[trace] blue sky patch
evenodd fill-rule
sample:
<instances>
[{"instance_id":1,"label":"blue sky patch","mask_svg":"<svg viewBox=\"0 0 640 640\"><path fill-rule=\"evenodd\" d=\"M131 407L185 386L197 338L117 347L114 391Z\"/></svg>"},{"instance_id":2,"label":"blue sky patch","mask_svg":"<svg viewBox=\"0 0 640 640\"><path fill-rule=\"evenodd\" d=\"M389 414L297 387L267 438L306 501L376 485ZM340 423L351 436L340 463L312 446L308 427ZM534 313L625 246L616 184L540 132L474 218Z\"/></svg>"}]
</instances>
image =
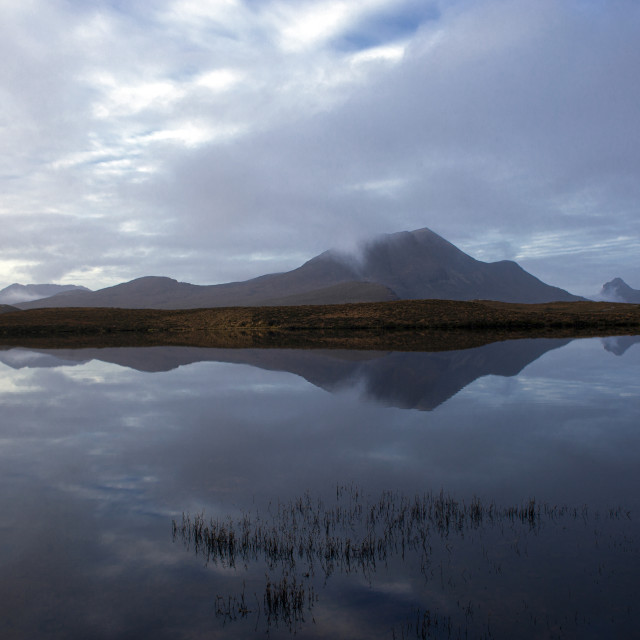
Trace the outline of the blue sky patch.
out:
<instances>
[{"instance_id":1,"label":"blue sky patch","mask_svg":"<svg viewBox=\"0 0 640 640\"><path fill-rule=\"evenodd\" d=\"M440 14L438 7L430 3L420 2L411 2L398 9L387 8L383 11L369 16L363 20L356 26L343 34L333 42L334 48L344 51L357 51L379 46L411 37L424 22L439 20Z\"/></svg>"}]
</instances>

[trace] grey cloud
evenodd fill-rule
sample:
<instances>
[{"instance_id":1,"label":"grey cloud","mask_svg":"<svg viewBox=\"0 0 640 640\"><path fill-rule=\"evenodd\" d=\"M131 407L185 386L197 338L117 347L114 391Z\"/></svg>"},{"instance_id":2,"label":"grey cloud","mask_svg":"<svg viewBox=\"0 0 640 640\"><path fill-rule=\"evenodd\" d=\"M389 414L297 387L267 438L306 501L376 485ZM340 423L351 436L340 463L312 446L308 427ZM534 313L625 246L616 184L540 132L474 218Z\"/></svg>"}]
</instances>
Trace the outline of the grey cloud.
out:
<instances>
[{"instance_id":1,"label":"grey cloud","mask_svg":"<svg viewBox=\"0 0 640 640\"><path fill-rule=\"evenodd\" d=\"M20 72L31 76L9 116L23 112L17 135L3 131L17 160L2 167L10 189L3 206L35 212L46 205L71 216L59 229L57 218L42 218L39 232L12 218L5 241L18 254L30 246L42 248L38 275L59 278L92 261L122 280L151 272L204 283L231 280L294 267L306 256L377 233L429 226L460 246L479 247L486 260L517 257L541 277L568 289L610 277L609 268L629 271L634 247L612 243L598 256L589 249L602 239L640 235L639 199L640 131L637 127L640 10L634 2L557 4L545 2L442 3L439 16L420 25L400 61L375 60L355 66L330 40L323 50L298 53L284 53L266 27L271 4L248 5L221 34L214 19L169 23L171 2L150 11L102 5L102 14L51 13L53 25L66 21L77 30L101 16L107 26L95 45L63 45L34 18L33 27L43 41L11 73L3 72L2 91L18 86ZM134 87L143 82L168 81L169 100L152 100L138 111L97 119L91 109L106 96L85 79L101 70ZM185 125L217 129L238 125L239 133L191 145L153 139L153 133ZM560 249L543 257L522 250L546 232L583 244L571 256ZM192 83L202 72L234 68L242 78L228 90L211 92ZM48 107L35 106L49 67L43 61L50 51L57 67ZM47 163L80 153L77 162L52 170ZM397 9L398 20L414 5L398 1L383 10ZM51 253L40 233L53 234L60 248ZM1 46L23 55L24 46L14 38ZM371 27L371 16L349 27L354 33Z\"/></svg>"},{"instance_id":2,"label":"grey cloud","mask_svg":"<svg viewBox=\"0 0 640 640\"><path fill-rule=\"evenodd\" d=\"M499 42L485 52L469 54L463 45L443 44L444 51L410 55L399 69L355 93L347 101L329 112L309 115L235 143L232 149L214 146L186 159L176 170L187 193L195 194L195 215L204 229L227 228L232 218L245 235L257 223L260 236L266 239L261 219L273 222L274 236L283 235L310 244L298 222L303 215L307 230L317 238L318 226L339 229L350 226L355 234L365 229L392 230L399 223L416 226L431 224L457 233L469 226L476 233L498 228L532 232L550 227L570 231L576 220L558 215L558 204L587 187L609 206L619 206L635 194L616 189L638 163L635 149L624 159L616 139L622 136L619 114L608 113L604 105L588 103L587 94L605 92L603 70L598 77L584 74L585 55L592 60L603 52L589 53L590 35L596 26L587 21L569 44L564 43L569 16L559 16L554 33L546 33L543 23L524 43ZM347 188L351 185L396 176L404 177L408 185L393 198L359 194ZM609 212L593 211L601 202L587 203L598 235L611 223ZM630 70L620 72L618 81L630 80ZM623 226L634 223L632 216L619 222ZM615 63L601 59L600 68ZM617 93L629 89L624 82ZM599 38L619 36L599 33ZM579 113L582 103L589 105Z\"/></svg>"}]
</instances>

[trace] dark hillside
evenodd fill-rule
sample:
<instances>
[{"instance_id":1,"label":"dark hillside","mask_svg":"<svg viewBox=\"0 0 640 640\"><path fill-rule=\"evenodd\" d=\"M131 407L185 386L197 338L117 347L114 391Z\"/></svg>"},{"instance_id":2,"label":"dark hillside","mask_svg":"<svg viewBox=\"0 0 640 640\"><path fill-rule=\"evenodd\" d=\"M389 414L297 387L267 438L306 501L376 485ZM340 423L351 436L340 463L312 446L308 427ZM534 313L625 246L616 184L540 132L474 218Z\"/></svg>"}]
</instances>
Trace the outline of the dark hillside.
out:
<instances>
[{"instance_id":1,"label":"dark hillside","mask_svg":"<svg viewBox=\"0 0 640 640\"><path fill-rule=\"evenodd\" d=\"M11 312L20 311L18 308L13 306L4 304L0 304L0 314Z\"/></svg>"},{"instance_id":2,"label":"dark hillside","mask_svg":"<svg viewBox=\"0 0 640 640\"><path fill-rule=\"evenodd\" d=\"M529 303L557 301L573 301L581 299L559 288L547 285L524 270L517 263L509 261L486 263L474 259L429 229L422 229L412 232L403 232L384 237L374 242L365 249L362 273L364 279L379 282L389 287L402 299L431 299L467 300L480 299Z\"/></svg>"}]
</instances>

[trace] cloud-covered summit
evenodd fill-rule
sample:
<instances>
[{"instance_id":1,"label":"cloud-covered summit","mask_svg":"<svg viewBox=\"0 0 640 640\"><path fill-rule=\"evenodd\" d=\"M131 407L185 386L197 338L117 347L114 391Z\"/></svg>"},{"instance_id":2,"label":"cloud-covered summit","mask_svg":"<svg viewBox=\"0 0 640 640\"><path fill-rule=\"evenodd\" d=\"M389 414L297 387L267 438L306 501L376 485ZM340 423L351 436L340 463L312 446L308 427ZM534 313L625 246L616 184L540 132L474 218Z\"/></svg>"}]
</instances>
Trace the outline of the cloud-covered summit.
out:
<instances>
[{"instance_id":1,"label":"cloud-covered summit","mask_svg":"<svg viewBox=\"0 0 640 640\"><path fill-rule=\"evenodd\" d=\"M594 299L614 302L640 304L640 290L634 289L620 278L616 278L604 284L601 290Z\"/></svg>"},{"instance_id":2,"label":"cloud-covered summit","mask_svg":"<svg viewBox=\"0 0 640 640\"><path fill-rule=\"evenodd\" d=\"M289 269L325 248L404 228L432 227L466 251L484 260L514 259L537 276L583 294L597 289L602 273L619 273L630 282L640 280L637 258L640 239L640 131L636 125L640 90L636 77L640 62L640 6L634 1L481 0L477 1L366 0L356 3L339 0L195 2L191 0L159 0L155 2L5 0L0 28L0 99L1 185L0 287L15 281L72 282L98 288L152 272L208 284Z\"/></svg>"},{"instance_id":3,"label":"cloud-covered summit","mask_svg":"<svg viewBox=\"0 0 640 640\"><path fill-rule=\"evenodd\" d=\"M14 283L0 290L0 304L11 305L23 302L36 300L52 296L62 292L75 290L88 291L86 288L72 285L34 284L23 285L18 283Z\"/></svg>"}]
</instances>

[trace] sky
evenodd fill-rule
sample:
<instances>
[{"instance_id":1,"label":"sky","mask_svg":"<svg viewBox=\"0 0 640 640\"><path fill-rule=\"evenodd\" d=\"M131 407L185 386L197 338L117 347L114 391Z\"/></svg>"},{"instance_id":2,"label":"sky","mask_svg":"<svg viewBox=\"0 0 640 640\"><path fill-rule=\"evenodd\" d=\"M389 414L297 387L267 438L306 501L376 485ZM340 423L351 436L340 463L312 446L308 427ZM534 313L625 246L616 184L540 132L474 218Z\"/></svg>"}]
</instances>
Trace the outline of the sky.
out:
<instances>
[{"instance_id":1,"label":"sky","mask_svg":"<svg viewBox=\"0 0 640 640\"><path fill-rule=\"evenodd\" d=\"M582 295L596 295L603 283L617 276L640 289L640 2L634 0L142 0L0 0L0 288L15 282L79 284L96 289L151 274L199 284L228 282L291 269L329 248L348 250L378 234L429 227L480 261L513 260L544 281Z\"/></svg>"}]
</instances>

